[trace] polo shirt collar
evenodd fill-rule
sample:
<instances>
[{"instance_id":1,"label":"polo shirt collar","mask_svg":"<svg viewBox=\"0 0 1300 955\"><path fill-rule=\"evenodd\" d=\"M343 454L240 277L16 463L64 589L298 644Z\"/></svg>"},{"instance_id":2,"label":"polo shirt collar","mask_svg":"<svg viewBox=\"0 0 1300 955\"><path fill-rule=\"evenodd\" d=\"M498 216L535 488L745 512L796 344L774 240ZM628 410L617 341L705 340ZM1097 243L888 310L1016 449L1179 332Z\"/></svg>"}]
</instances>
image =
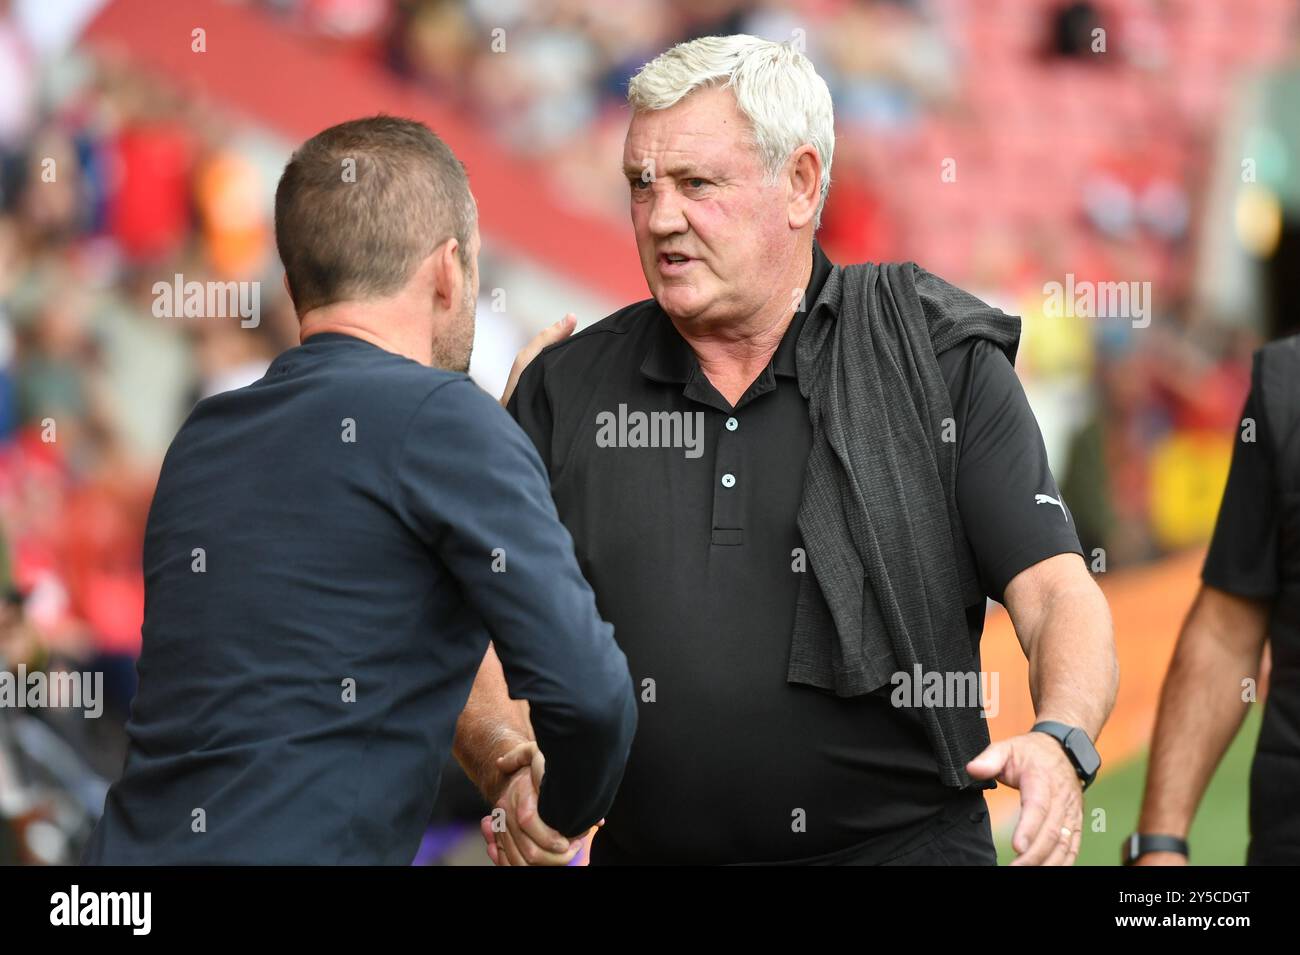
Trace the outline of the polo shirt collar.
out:
<instances>
[{"instance_id":1,"label":"polo shirt collar","mask_svg":"<svg viewBox=\"0 0 1300 955\"><path fill-rule=\"evenodd\" d=\"M652 311L655 329L650 338L650 343L640 369L644 376L656 381L667 383L685 384L691 377L693 370L698 364L696 357L666 314L656 303Z\"/></svg>"}]
</instances>

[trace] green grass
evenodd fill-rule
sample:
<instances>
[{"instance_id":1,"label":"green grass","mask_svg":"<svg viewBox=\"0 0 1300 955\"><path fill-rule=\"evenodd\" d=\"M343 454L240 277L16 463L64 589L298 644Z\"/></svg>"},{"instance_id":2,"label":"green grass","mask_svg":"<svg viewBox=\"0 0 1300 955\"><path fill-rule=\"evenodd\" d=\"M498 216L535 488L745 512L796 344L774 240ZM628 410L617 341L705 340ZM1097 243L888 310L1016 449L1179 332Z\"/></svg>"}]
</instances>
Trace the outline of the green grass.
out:
<instances>
[{"instance_id":1,"label":"green grass","mask_svg":"<svg viewBox=\"0 0 1300 955\"><path fill-rule=\"evenodd\" d=\"M1222 760L1199 807L1189 838L1194 865L1243 865L1249 839L1248 820L1248 786L1250 765L1259 731L1263 703L1252 707L1240 731ZM1113 768L1106 768L1086 794L1083 838L1076 865L1119 865L1121 842L1136 828L1147 765L1147 755ZM995 834L1000 865L1009 863L1015 857L1009 845L1012 828ZM1096 809L1103 809L1106 816L1093 822Z\"/></svg>"}]
</instances>

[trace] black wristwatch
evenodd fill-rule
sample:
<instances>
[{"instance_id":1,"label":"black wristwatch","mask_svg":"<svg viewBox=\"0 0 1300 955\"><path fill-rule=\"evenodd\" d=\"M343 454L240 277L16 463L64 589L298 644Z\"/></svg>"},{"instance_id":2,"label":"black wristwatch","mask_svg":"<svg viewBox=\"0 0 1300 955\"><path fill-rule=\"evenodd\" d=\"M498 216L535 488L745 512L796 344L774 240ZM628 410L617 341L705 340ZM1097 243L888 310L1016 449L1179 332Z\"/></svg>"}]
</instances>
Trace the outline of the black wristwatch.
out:
<instances>
[{"instance_id":1,"label":"black wristwatch","mask_svg":"<svg viewBox=\"0 0 1300 955\"><path fill-rule=\"evenodd\" d=\"M1190 860L1189 844L1183 839L1175 836L1160 834L1133 833L1124 842L1122 849L1122 864L1126 866L1132 865L1141 855L1154 852L1173 852L1181 854Z\"/></svg>"},{"instance_id":2,"label":"black wristwatch","mask_svg":"<svg viewBox=\"0 0 1300 955\"><path fill-rule=\"evenodd\" d=\"M1055 721L1041 721L1031 726L1031 732L1043 732L1058 740L1073 764L1085 790L1094 781L1101 764L1100 757L1085 731L1079 728Z\"/></svg>"}]
</instances>

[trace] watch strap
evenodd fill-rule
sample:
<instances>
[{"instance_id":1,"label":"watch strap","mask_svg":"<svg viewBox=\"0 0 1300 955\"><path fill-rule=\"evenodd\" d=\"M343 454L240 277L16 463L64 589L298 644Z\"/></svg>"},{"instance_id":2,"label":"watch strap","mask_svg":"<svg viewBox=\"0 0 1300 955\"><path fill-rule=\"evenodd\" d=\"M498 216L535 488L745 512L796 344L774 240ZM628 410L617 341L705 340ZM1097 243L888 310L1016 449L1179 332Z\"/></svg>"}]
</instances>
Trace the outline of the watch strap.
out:
<instances>
[{"instance_id":1,"label":"watch strap","mask_svg":"<svg viewBox=\"0 0 1300 955\"><path fill-rule=\"evenodd\" d=\"M1133 833L1124 841L1122 856L1123 865L1131 865L1142 855L1154 852L1172 852L1180 854L1190 859L1189 845L1186 840L1172 835L1158 834Z\"/></svg>"},{"instance_id":2,"label":"watch strap","mask_svg":"<svg viewBox=\"0 0 1300 955\"><path fill-rule=\"evenodd\" d=\"M1085 740L1095 756L1095 747L1082 729L1058 721L1045 720L1035 723L1031 728L1030 732L1042 732L1055 738L1062 746L1074 767L1085 789L1092 783L1096 776L1096 768L1090 774L1081 764L1078 756L1071 747L1069 740L1077 734Z\"/></svg>"}]
</instances>

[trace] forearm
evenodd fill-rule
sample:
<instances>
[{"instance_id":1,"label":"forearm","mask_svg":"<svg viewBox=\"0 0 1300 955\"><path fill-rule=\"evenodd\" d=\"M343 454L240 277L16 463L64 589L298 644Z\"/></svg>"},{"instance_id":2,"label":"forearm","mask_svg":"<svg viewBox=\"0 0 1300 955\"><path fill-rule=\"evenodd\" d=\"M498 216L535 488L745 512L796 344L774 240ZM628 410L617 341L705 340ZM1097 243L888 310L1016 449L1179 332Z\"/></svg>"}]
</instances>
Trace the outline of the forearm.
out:
<instances>
[{"instance_id":1,"label":"forearm","mask_svg":"<svg viewBox=\"0 0 1300 955\"><path fill-rule=\"evenodd\" d=\"M1141 832L1168 834L1185 838L1210 778L1245 717L1249 704L1242 699L1244 678L1257 679L1262 645L1219 638L1212 615L1194 611L1188 618L1162 689L1139 825Z\"/></svg>"},{"instance_id":2,"label":"forearm","mask_svg":"<svg viewBox=\"0 0 1300 955\"><path fill-rule=\"evenodd\" d=\"M501 665L493 646L489 644L465 707L458 721L453 749L455 757L466 773L491 805L496 801L507 779L496 769L496 759L521 743L534 739L529 719L527 702L510 699Z\"/></svg>"},{"instance_id":3,"label":"forearm","mask_svg":"<svg viewBox=\"0 0 1300 955\"><path fill-rule=\"evenodd\" d=\"M1051 720L1082 728L1095 742L1114 705L1118 687L1119 672L1110 613L1104 597L1094 583L1088 580L1083 584L1057 590L1049 597L1032 625L1032 632L1020 635L1028 647L1030 689L1037 721Z\"/></svg>"}]
</instances>

